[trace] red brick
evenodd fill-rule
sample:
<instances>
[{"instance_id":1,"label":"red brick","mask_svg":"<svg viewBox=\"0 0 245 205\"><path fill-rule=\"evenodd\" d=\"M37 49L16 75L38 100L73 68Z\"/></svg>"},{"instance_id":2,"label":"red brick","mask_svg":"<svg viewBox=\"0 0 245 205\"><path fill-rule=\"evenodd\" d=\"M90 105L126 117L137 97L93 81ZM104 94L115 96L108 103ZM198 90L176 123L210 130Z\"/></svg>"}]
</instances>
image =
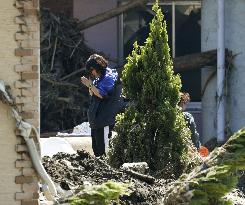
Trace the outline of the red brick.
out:
<instances>
[{"instance_id":1,"label":"red brick","mask_svg":"<svg viewBox=\"0 0 245 205\"><path fill-rule=\"evenodd\" d=\"M21 205L40 205L39 200L31 200L25 201L27 200L22 200L21 203Z\"/></svg>"},{"instance_id":2,"label":"red brick","mask_svg":"<svg viewBox=\"0 0 245 205\"><path fill-rule=\"evenodd\" d=\"M15 65L15 72L19 72L32 71L33 69L33 68L32 64L27 64L23 65L22 64L18 65Z\"/></svg>"},{"instance_id":3,"label":"red brick","mask_svg":"<svg viewBox=\"0 0 245 205\"><path fill-rule=\"evenodd\" d=\"M19 98L19 96L15 98L15 104L18 104L31 103L33 102L33 97L28 97L20 96Z\"/></svg>"},{"instance_id":4,"label":"red brick","mask_svg":"<svg viewBox=\"0 0 245 205\"><path fill-rule=\"evenodd\" d=\"M24 9L24 14L27 15L37 15L38 14L38 10L35 8L31 9Z\"/></svg>"},{"instance_id":5,"label":"red brick","mask_svg":"<svg viewBox=\"0 0 245 205\"><path fill-rule=\"evenodd\" d=\"M24 6L22 1L16 0L15 3L15 7L19 9L24 7Z\"/></svg>"},{"instance_id":6,"label":"red brick","mask_svg":"<svg viewBox=\"0 0 245 205\"><path fill-rule=\"evenodd\" d=\"M15 50L15 55L18 56L32 56L33 54L33 50L31 49L26 49L18 48L16 49Z\"/></svg>"},{"instance_id":7,"label":"red brick","mask_svg":"<svg viewBox=\"0 0 245 205\"><path fill-rule=\"evenodd\" d=\"M33 6L34 8L38 8L39 6L39 0L32 0L33 2Z\"/></svg>"},{"instance_id":8,"label":"red brick","mask_svg":"<svg viewBox=\"0 0 245 205\"><path fill-rule=\"evenodd\" d=\"M37 65L32 65L32 70L34 71L38 71L39 70L39 66Z\"/></svg>"},{"instance_id":9,"label":"red brick","mask_svg":"<svg viewBox=\"0 0 245 205\"><path fill-rule=\"evenodd\" d=\"M16 16L15 19L15 23L18 24L26 24L25 20L23 15L19 16Z\"/></svg>"},{"instance_id":10,"label":"red brick","mask_svg":"<svg viewBox=\"0 0 245 205\"><path fill-rule=\"evenodd\" d=\"M15 130L15 134L16 136L20 136L20 131L17 127Z\"/></svg>"},{"instance_id":11,"label":"red brick","mask_svg":"<svg viewBox=\"0 0 245 205\"><path fill-rule=\"evenodd\" d=\"M31 97L36 95L36 91L30 88L31 89L24 88L22 89L21 90L22 96Z\"/></svg>"},{"instance_id":12,"label":"red brick","mask_svg":"<svg viewBox=\"0 0 245 205\"><path fill-rule=\"evenodd\" d=\"M17 184L32 183L33 181L33 177L31 176L25 176L21 175L23 176L16 176L15 179L15 183Z\"/></svg>"},{"instance_id":13,"label":"red brick","mask_svg":"<svg viewBox=\"0 0 245 205\"><path fill-rule=\"evenodd\" d=\"M18 81L20 80L14 82L15 88L32 88L32 83L24 81Z\"/></svg>"},{"instance_id":14,"label":"red brick","mask_svg":"<svg viewBox=\"0 0 245 205\"><path fill-rule=\"evenodd\" d=\"M33 200L33 193L30 193L26 192L28 193L22 192L19 192L15 193L15 199L18 200Z\"/></svg>"},{"instance_id":15,"label":"red brick","mask_svg":"<svg viewBox=\"0 0 245 205\"><path fill-rule=\"evenodd\" d=\"M21 75L21 79L23 80L38 79L39 78L39 74L36 72L23 72Z\"/></svg>"},{"instance_id":16,"label":"red brick","mask_svg":"<svg viewBox=\"0 0 245 205\"><path fill-rule=\"evenodd\" d=\"M33 176L37 174L35 169L33 168L23 168L23 175L28 176Z\"/></svg>"},{"instance_id":17,"label":"red brick","mask_svg":"<svg viewBox=\"0 0 245 205\"><path fill-rule=\"evenodd\" d=\"M26 168L33 167L33 165L31 161L23 160L16 160L15 165L16 168Z\"/></svg>"},{"instance_id":18,"label":"red brick","mask_svg":"<svg viewBox=\"0 0 245 205\"><path fill-rule=\"evenodd\" d=\"M30 192L35 193L39 191L39 184L36 180L36 182L30 183L26 183L22 185L23 191L26 192Z\"/></svg>"},{"instance_id":19,"label":"red brick","mask_svg":"<svg viewBox=\"0 0 245 205\"><path fill-rule=\"evenodd\" d=\"M17 144L16 146L16 150L15 148L16 152L20 153L24 152L28 152L28 149L26 145L24 144Z\"/></svg>"},{"instance_id":20,"label":"red brick","mask_svg":"<svg viewBox=\"0 0 245 205\"><path fill-rule=\"evenodd\" d=\"M34 192L33 195L33 199L39 199L40 194L38 192Z\"/></svg>"},{"instance_id":21,"label":"red brick","mask_svg":"<svg viewBox=\"0 0 245 205\"><path fill-rule=\"evenodd\" d=\"M34 112L21 112L20 115L21 115L23 119L33 119L34 117Z\"/></svg>"},{"instance_id":22,"label":"red brick","mask_svg":"<svg viewBox=\"0 0 245 205\"><path fill-rule=\"evenodd\" d=\"M30 38L29 35L25 34L26 33L17 32L15 35L15 39L16 41L21 40L26 40Z\"/></svg>"},{"instance_id":23,"label":"red brick","mask_svg":"<svg viewBox=\"0 0 245 205\"><path fill-rule=\"evenodd\" d=\"M25 56L21 58L20 62L23 64L37 64L38 62L39 57L37 56Z\"/></svg>"}]
</instances>

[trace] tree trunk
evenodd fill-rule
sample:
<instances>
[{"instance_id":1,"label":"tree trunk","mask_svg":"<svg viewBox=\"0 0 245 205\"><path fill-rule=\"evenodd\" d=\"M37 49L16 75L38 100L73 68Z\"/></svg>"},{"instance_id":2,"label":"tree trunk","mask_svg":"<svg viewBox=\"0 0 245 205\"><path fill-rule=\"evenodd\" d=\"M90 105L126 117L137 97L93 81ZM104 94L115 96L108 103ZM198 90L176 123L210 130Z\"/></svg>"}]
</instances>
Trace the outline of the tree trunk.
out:
<instances>
[{"instance_id":1,"label":"tree trunk","mask_svg":"<svg viewBox=\"0 0 245 205\"><path fill-rule=\"evenodd\" d=\"M145 5L149 0L132 0L134 1L130 1L130 3L118 7L105 12L89 18L82 21L78 24L78 29L83 30L90 27L107 20L119 15L124 12L139 6Z\"/></svg>"},{"instance_id":2,"label":"tree trunk","mask_svg":"<svg viewBox=\"0 0 245 205\"><path fill-rule=\"evenodd\" d=\"M214 65L216 64L217 56L217 50L211 50L206 52L191 54L174 58L173 61L174 70L176 73L179 72L195 69L199 69L205 66L210 65Z\"/></svg>"}]
</instances>

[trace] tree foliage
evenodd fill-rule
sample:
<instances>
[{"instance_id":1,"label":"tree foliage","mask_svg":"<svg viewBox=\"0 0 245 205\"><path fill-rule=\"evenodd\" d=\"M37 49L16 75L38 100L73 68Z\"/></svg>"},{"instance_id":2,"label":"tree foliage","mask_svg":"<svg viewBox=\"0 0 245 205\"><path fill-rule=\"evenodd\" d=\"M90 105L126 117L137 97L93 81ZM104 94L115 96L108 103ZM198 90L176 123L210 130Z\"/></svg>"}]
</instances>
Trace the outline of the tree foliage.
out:
<instances>
[{"instance_id":1,"label":"tree foliage","mask_svg":"<svg viewBox=\"0 0 245 205\"><path fill-rule=\"evenodd\" d=\"M127 190L129 186L128 184L119 183L117 182L109 181L100 185L96 185L88 187L87 187L83 190L82 191L79 196L72 198L70 202L71 205L88 205L92 204L107 205L111 204L111 200L115 200L117 201L119 200L119 196L122 195L127 194Z\"/></svg>"},{"instance_id":2,"label":"tree foliage","mask_svg":"<svg viewBox=\"0 0 245 205\"><path fill-rule=\"evenodd\" d=\"M183 175L169 190L166 195L164 201L163 201L165 205L183 204L198 205L229 205L233 203L225 198L224 197L227 193L232 191L236 187L238 180L239 176L238 171L245 169L245 127L236 133L221 147L215 149L205 161L203 165L194 169L191 173L187 175Z\"/></svg>"},{"instance_id":3,"label":"tree foliage","mask_svg":"<svg viewBox=\"0 0 245 205\"><path fill-rule=\"evenodd\" d=\"M147 161L152 172L158 172L168 176L172 174L177 177L185 166L187 158L189 132L180 109L178 109L177 105L179 101L179 93L181 86L181 81L179 75L174 75L173 68L173 64L169 53L168 38L166 30L166 25L163 14L156 3L152 8L156 14L150 25L150 34L146 41L144 46L140 46L135 43L134 48L131 55L127 57L127 62L122 73L123 89L124 95L132 101L130 105L123 114L119 115L117 119L116 130L118 134L112 141L112 147L109 153L109 160L112 165L118 166L125 162L130 162Z\"/></svg>"}]
</instances>

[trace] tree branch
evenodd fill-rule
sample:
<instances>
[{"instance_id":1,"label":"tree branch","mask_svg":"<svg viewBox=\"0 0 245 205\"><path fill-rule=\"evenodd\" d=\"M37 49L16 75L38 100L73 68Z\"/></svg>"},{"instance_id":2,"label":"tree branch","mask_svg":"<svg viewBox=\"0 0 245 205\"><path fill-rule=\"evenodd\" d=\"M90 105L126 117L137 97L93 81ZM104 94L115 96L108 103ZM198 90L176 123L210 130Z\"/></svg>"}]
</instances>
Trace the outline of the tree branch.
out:
<instances>
[{"instance_id":1,"label":"tree branch","mask_svg":"<svg viewBox=\"0 0 245 205\"><path fill-rule=\"evenodd\" d=\"M112 18L119 15L124 12L139 6L145 5L149 0L135 0L128 3L126 4L110 10L92 17L86 19L82 21L78 24L78 28L79 30L83 30L95 25L102 22Z\"/></svg>"},{"instance_id":2,"label":"tree branch","mask_svg":"<svg viewBox=\"0 0 245 205\"><path fill-rule=\"evenodd\" d=\"M217 59L217 50L213 50L209 51L200 53L191 54L174 58L173 61L173 63L174 71L177 72L185 71L199 68L203 67L207 65L215 64Z\"/></svg>"}]
</instances>

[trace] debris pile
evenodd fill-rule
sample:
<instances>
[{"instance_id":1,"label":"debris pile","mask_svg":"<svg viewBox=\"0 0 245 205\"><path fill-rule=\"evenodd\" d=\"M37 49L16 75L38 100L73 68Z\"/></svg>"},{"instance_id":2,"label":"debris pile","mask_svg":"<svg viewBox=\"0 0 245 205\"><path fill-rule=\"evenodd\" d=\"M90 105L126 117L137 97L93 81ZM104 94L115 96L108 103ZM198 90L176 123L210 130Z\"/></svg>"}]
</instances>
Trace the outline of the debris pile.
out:
<instances>
[{"instance_id":1,"label":"debris pile","mask_svg":"<svg viewBox=\"0 0 245 205\"><path fill-rule=\"evenodd\" d=\"M148 181L148 176L150 180L152 177L146 175L136 174L132 171L120 169L115 169L109 166L104 160L93 157L84 151L78 151L77 154L72 155L63 153L59 153L51 158L47 156L43 158L43 164L47 172L51 177L54 182L60 185L62 189L66 190L70 190L81 189L80 187L86 183L90 183L93 185L98 185L111 180L130 184L130 192L129 196L124 196L120 198L120 204L133 204L152 205L157 204L161 204L161 200L164 196L166 184L170 181L160 180Z\"/></svg>"},{"instance_id":2,"label":"debris pile","mask_svg":"<svg viewBox=\"0 0 245 205\"><path fill-rule=\"evenodd\" d=\"M41 132L57 131L69 129L82 122L86 121L86 111L88 104L88 94L86 88L80 84L80 76L85 74L84 64L86 60L94 51L85 44L83 35L77 27L77 20L72 18L67 17L63 14L55 14L44 8L41 12L41 63L40 61L41 69L41 125L42 129Z\"/></svg>"}]
</instances>

